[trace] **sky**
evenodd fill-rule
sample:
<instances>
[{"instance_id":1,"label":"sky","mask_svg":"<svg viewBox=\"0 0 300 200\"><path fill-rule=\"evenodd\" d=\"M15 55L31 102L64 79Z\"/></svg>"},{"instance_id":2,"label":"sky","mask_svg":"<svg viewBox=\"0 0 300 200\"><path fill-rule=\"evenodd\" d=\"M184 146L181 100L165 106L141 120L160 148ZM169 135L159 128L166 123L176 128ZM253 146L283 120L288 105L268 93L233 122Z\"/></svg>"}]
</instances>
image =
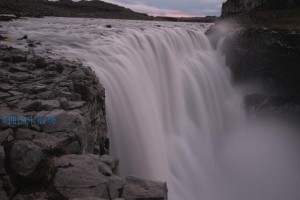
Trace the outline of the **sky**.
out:
<instances>
[{"instance_id":1,"label":"sky","mask_svg":"<svg viewBox=\"0 0 300 200\"><path fill-rule=\"evenodd\" d=\"M162 16L181 17L204 16L208 16L215 15L219 16L221 11L222 2L227 0L103 0L103 1L119 5L125 7L129 8L134 11L156 16L158 15Z\"/></svg>"}]
</instances>

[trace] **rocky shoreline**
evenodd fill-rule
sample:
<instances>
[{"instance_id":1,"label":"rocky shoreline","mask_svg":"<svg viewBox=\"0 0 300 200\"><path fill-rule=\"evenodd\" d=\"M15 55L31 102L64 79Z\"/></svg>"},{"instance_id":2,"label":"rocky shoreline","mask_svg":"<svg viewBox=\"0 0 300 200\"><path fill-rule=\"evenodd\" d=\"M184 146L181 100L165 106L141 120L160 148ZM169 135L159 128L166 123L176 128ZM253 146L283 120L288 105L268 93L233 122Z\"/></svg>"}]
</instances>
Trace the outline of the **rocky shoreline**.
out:
<instances>
[{"instance_id":1,"label":"rocky shoreline","mask_svg":"<svg viewBox=\"0 0 300 200\"><path fill-rule=\"evenodd\" d=\"M124 179L117 176L118 159L109 156L109 142L107 138L107 127L105 115L105 91L95 74L90 68L79 63L63 60L40 57L6 46L0 45L0 52L0 139L0 200L11 199L15 200L36 199L61 200L68 199L94 200L103 199L124 199L129 200L148 199L167 200L167 188L166 183L146 180L131 176Z\"/></svg>"}]
</instances>

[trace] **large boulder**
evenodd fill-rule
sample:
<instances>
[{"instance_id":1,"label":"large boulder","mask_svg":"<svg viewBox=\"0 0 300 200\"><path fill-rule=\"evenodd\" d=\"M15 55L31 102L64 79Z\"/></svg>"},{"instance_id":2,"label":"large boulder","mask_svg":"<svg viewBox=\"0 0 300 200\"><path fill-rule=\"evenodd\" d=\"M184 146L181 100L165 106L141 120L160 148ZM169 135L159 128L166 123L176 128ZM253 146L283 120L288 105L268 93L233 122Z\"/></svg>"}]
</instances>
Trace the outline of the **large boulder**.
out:
<instances>
[{"instance_id":1,"label":"large boulder","mask_svg":"<svg viewBox=\"0 0 300 200\"><path fill-rule=\"evenodd\" d=\"M12 169L14 173L19 174L17 175L27 176L33 173L38 165L42 159L43 154L41 149L30 141L19 141L14 144L9 154L9 158L11 169Z\"/></svg>"},{"instance_id":2,"label":"large boulder","mask_svg":"<svg viewBox=\"0 0 300 200\"><path fill-rule=\"evenodd\" d=\"M105 176L100 173L96 164L93 159L85 155L75 155L69 154L56 159L55 158L54 164L57 170L53 183L56 189L67 198L80 198L87 197L108 198L107 188L106 184L108 180Z\"/></svg>"}]
</instances>

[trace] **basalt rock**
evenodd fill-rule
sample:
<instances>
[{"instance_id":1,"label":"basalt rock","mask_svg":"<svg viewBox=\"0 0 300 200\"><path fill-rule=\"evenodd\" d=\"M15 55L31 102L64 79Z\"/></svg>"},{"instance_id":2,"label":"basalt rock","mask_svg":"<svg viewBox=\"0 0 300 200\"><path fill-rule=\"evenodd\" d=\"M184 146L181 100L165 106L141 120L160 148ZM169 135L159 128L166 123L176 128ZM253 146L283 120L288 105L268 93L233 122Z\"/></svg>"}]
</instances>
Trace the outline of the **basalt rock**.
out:
<instances>
[{"instance_id":1,"label":"basalt rock","mask_svg":"<svg viewBox=\"0 0 300 200\"><path fill-rule=\"evenodd\" d=\"M118 159L107 155L109 146L107 135L107 127L105 115L105 91L95 74L90 68L78 63L33 56L19 50L10 47L0 46L0 157L0 199L24 200L33 199L64 200L72 199L91 200L105 199L109 200L121 198L124 194L129 195L127 199L166 199L167 193L166 183L154 182L141 179L134 183L131 178L124 180L116 175ZM147 188L141 187L147 184Z\"/></svg>"}]
</instances>

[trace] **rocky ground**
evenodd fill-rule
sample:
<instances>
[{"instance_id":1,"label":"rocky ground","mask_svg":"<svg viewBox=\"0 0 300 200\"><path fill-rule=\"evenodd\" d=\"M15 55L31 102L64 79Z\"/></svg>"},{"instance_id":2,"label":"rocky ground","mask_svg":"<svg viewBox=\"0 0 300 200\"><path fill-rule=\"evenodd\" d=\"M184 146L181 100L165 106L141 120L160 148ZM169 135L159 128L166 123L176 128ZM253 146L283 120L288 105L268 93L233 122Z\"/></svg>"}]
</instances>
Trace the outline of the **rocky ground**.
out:
<instances>
[{"instance_id":1,"label":"rocky ground","mask_svg":"<svg viewBox=\"0 0 300 200\"><path fill-rule=\"evenodd\" d=\"M0 199L27 200L63 200L67 199L80 200L116 199L135 200L147 199L156 200L167 200L167 188L166 183L150 181L131 176L124 179L117 176L118 159L109 156L109 142L107 138L107 126L105 116L105 91L95 74L90 68L81 64L64 60L57 60L35 56L30 53L17 50L7 46L0 45L0 156Z\"/></svg>"}]
</instances>

